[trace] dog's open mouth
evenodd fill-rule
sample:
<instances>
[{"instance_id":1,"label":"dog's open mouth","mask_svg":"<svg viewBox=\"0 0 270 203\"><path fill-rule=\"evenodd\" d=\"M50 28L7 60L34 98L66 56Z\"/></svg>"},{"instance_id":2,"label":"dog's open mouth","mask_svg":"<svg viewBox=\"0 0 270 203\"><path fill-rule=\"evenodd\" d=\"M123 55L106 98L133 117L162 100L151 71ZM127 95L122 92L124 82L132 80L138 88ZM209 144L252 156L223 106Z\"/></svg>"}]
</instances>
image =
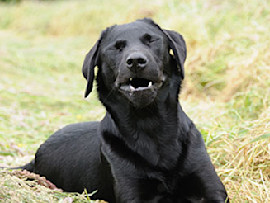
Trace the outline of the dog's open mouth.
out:
<instances>
[{"instance_id":1,"label":"dog's open mouth","mask_svg":"<svg viewBox=\"0 0 270 203\"><path fill-rule=\"evenodd\" d=\"M146 106L153 102L156 96L157 96L158 90L163 84L164 80L153 80L145 78L133 77L135 78L126 78L123 82L119 83L118 84L119 90L130 100L132 104L138 108L141 108Z\"/></svg>"},{"instance_id":2,"label":"dog's open mouth","mask_svg":"<svg viewBox=\"0 0 270 203\"><path fill-rule=\"evenodd\" d=\"M120 89L129 92L136 92L141 91L150 90L156 87L159 87L163 84L160 82L154 82L148 79L142 78L128 78L130 79L126 82L121 84Z\"/></svg>"}]
</instances>

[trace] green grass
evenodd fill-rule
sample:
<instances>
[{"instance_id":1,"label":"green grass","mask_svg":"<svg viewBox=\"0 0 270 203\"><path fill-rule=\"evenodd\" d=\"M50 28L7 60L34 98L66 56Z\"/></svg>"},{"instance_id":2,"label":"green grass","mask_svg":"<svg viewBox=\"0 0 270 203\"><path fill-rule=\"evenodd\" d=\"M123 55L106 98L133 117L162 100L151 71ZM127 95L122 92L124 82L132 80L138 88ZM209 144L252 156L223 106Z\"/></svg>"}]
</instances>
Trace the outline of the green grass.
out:
<instances>
[{"instance_id":1,"label":"green grass","mask_svg":"<svg viewBox=\"0 0 270 203\"><path fill-rule=\"evenodd\" d=\"M70 123L101 119L105 111L98 100L95 91L86 101L83 97L86 81L82 78L81 69L84 56L98 38L101 31L107 26L128 22L138 18L151 17L164 28L177 30L182 33L187 42L188 56L185 67L186 77L180 99L184 109L197 125L205 139L208 151L219 175L224 183L233 202L270 202L270 143L270 63L269 58L270 34L270 5L267 0L233 1L191 0L186 2L159 0L146 2L141 0L133 2L114 0L86 0L84 1L25 1L6 3L0 2L0 166L17 166L25 163L31 159L39 145L57 129ZM0 202L64 202L71 198L75 201L91 201L81 195L52 191L33 182L29 183L3 171L0 174Z\"/></svg>"}]
</instances>

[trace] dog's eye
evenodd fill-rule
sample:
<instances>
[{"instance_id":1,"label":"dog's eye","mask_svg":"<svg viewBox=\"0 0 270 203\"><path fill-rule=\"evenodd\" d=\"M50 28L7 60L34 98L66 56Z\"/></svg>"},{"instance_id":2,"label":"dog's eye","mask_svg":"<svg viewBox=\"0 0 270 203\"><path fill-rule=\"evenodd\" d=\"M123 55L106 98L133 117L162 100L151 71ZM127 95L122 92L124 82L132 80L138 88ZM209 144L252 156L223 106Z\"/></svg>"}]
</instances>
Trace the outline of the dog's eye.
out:
<instances>
[{"instance_id":1,"label":"dog's eye","mask_svg":"<svg viewBox=\"0 0 270 203\"><path fill-rule=\"evenodd\" d=\"M126 41L122 40L117 40L115 44L115 48L120 51L122 51L124 49L126 45Z\"/></svg>"},{"instance_id":2,"label":"dog's eye","mask_svg":"<svg viewBox=\"0 0 270 203\"><path fill-rule=\"evenodd\" d=\"M149 46L151 43L155 41L155 40L151 35L147 34L146 33L143 37L142 42L143 40L143 43Z\"/></svg>"},{"instance_id":3,"label":"dog's eye","mask_svg":"<svg viewBox=\"0 0 270 203\"><path fill-rule=\"evenodd\" d=\"M145 41L151 42L152 36L148 34L145 34L144 37Z\"/></svg>"}]
</instances>

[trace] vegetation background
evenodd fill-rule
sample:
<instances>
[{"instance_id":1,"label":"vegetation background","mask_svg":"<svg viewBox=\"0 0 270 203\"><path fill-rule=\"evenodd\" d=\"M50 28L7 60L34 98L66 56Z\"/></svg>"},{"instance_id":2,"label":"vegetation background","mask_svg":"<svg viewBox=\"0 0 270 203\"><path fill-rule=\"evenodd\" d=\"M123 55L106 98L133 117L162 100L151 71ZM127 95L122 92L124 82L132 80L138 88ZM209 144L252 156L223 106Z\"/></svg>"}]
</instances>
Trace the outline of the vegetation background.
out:
<instances>
[{"instance_id":1,"label":"vegetation background","mask_svg":"<svg viewBox=\"0 0 270 203\"><path fill-rule=\"evenodd\" d=\"M179 1L175 0L129 1L119 0L35 1L1 1L0 6L0 166L18 166L30 161L40 144L56 130L70 123L101 119L105 112L94 92L87 100L82 98L86 83L81 74L81 68L84 56L98 38L101 31L107 26L129 22L138 18L151 17L164 28L176 30L182 34L187 41L188 57L185 65L186 77L180 99L184 109L200 129L217 172L226 186L232 202L270 202L270 62L270 2L266 0L228 0L224 1L202 0ZM33 182L27 182L5 170L0 170L0 202L90 202L90 198L83 195L73 194L50 190Z\"/></svg>"}]
</instances>

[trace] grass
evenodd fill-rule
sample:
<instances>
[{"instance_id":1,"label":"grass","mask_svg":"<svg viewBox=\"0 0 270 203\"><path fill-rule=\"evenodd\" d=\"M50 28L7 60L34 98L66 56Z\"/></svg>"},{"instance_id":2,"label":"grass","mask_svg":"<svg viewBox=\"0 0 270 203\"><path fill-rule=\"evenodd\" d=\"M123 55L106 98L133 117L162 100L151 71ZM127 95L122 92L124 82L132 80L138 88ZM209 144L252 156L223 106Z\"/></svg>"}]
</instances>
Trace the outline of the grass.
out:
<instances>
[{"instance_id":1,"label":"grass","mask_svg":"<svg viewBox=\"0 0 270 203\"><path fill-rule=\"evenodd\" d=\"M192 0L183 2L159 0L146 2L141 0L132 3L118 0L86 0L84 1L21 1L17 3L0 3L0 166L18 166L31 160L35 151L46 138L57 129L69 123L101 119L105 112L94 92L87 100L83 99L85 83L81 73L81 67L84 56L106 26L128 22L141 17L151 17L163 27L176 30L183 34L188 46L188 58L185 66L186 78L180 99L184 109L197 125L205 139L208 151L219 175L226 186L232 202L270 202L270 196L270 87L270 54L269 50L270 44L270 5L267 0L233 1ZM90 202L84 195L73 194L50 190L33 182L27 182L12 175L4 170L0 172L0 202L68 202L72 200L76 202Z\"/></svg>"}]
</instances>

